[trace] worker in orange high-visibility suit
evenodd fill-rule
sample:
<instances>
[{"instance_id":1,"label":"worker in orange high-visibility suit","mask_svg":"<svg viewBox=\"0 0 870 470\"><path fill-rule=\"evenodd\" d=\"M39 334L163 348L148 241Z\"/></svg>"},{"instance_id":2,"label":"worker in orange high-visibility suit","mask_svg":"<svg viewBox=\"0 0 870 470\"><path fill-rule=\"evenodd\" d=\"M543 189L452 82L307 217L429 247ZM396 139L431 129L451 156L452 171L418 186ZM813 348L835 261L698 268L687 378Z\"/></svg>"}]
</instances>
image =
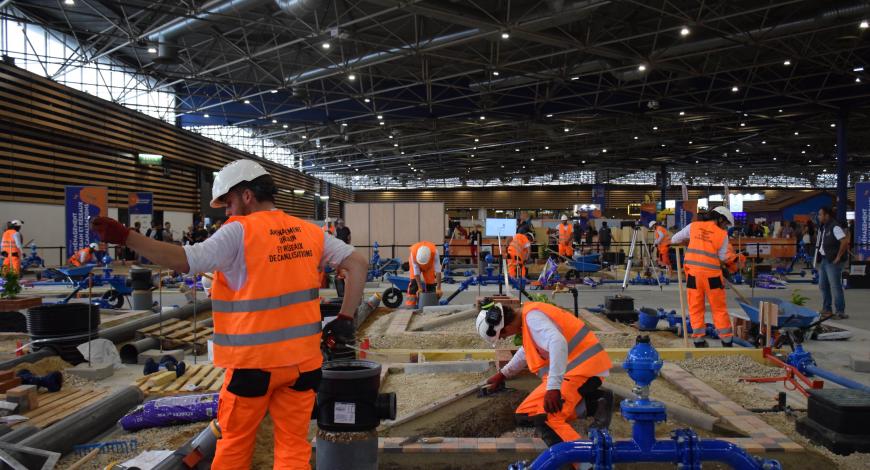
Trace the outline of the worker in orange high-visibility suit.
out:
<instances>
[{"instance_id":1,"label":"worker in orange high-visibility suit","mask_svg":"<svg viewBox=\"0 0 870 470\"><path fill-rule=\"evenodd\" d=\"M687 298L695 347L709 347L705 338L706 323L705 318L705 298L709 301L715 327L723 347L732 347L733 329L728 313L721 264L724 262L730 272L736 272L745 261L745 256L735 254L729 244L726 228L734 222L733 214L726 208L720 205L708 213L711 220L693 222L670 238L673 244L680 244L688 242L684 262L687 278Z\"/></svg>"},{"instance_id":2,"label":"worker in orange high-visibility suit","mask_svg":"<svg viewBox=\"0 0 870 470\"><path fill-rule=\"evenodd\" d=\"M7 224L7 228L2 235L2 241L0 241L0 255L2 255L3 261L2 265L4 270L10 270L16 273L20 273L21 269L21 259L23 255L23 245L22 236L20 232L23 222L17 219L11 221Z\"/></svg>"},{"instance_id":3,"label":"worker in orange high-visibility suit","mask_svg":"<svg viewBox=\"0 0 870 470\"><path fill-rule=\"evenodd\" d=\"M658 248L659 260L660 264L670 269L671 265L669 255L669 250L671 242L671 238L667 229L662 225L652 220L649 224L649 229L654 229L655 236L653 244Z\"/></svg>"},{"instance_id":4,"label":"worker in orange high-visibility suit","mask_svg":"<svg viewBox=\"0 0 870 470\"><path fill-rule=\"evenodd\" d=\"M98 247L97 243L91 243L88 245L78 250L68 259L68 263L72 266L79 267L85 264L96 262L95 252Z\"/></svg>"},{"instance_id":5,"label":"worker in orange high-visibility suit","mask_svg":"<svg viewBox=\"0 0 870 470\"><path fill-rule=\"evenodd\" d=\"M534 238L531 232L525 233L518 233L514 235L507 249L508 255L507 261L508 273L510 277L526 278L526 271L525 262L529 259L531 251L531 242Z\"/></svg>"},{"instance_id":6,"label":"worker in orange high-visibility suit","mask_svg":"<svg viewBox=\"0 0 870 470\"><path fill-rule=\"evenodd\" d=\"M505 380L518 374L527 367L542 380L541 384L526 397L516 410L517 415L531 419L549 446L582 438L571 423L579 418L594 417L593 427L605 428L609 425L613 400L612 393L599 389L612 366L611 360L593 332L582 321L563 309L546 303L526 302L519 311L512 306L485 300L475 323L480 336L494 345L496 340L518 334L522 334L522 346L499 372L487 380L490 391L501 389Z\"/></svg>"},{"instance_id":7,"label":"worker in orange high-visibility suit","mask_svg":"<svg viewBox=\"0 0 870 470\"><path fill-rule=\"evenodd\" d=\"M427 241L420 241L409 248L409 284L405 306L411 308L416 308L418 304L418 292L434 292L440 297L442 294L441 286L442 278L442 266L435 245Z\"/></svg>"},{"instance_id":8,"label":"worker in orange high-visibility suit","mask_svg":"<svg viewBox=\"0 0 870 470\"><path fill-rule=\"evenodd\" d=\"M215 272L211 292L214 327L214 365L227 370L220 394L217 419L222 433L211 468L218 470L249 469L257 431L267 411L274 422L274 469L309 469L311 446L307 436L317 388L321 377L321 337L328 344L346 345L354 339L354 313L360 303L368 265L367 260L343 242L325 233L317 226L275 208L273 199L278 190L273 179L260 164L250 160L240 160L228 164L217 174L213 184L211 207L224 207L229 219L207 241L183 247L150 239L131 231L113 219L101 217L94 221L93 228L104 242L126 245L158 264L182 272ZM324 264L345 272L345 293L339 315L322 329L318 291L320 269Z\"/></svg>"},{"instance_id":9,"label":"worker in orange high-visibility suit","mask_svg":"<svg viewBox=\"0 0 870 470\"><path fill-rule=\"evenodd\" d=\"M559 232L558 245L558 252L560 256L571 258L573 255L573 225L569 223L568 217L566 215L562 215L561 222L558 227Z\"/></svg>"}]
</instances>

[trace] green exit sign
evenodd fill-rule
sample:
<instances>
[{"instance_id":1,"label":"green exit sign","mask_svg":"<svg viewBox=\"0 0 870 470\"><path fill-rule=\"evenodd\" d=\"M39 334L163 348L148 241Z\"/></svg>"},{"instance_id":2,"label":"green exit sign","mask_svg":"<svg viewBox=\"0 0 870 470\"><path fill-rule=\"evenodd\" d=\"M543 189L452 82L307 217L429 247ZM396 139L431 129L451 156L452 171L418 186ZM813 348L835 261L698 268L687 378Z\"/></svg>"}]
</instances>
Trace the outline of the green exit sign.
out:
<instances>
[{"instance_id":1,"label":"green exit sign","mask_svg":"<svg viewBox=\"0 0 870 470\"><path fill-rule=\"evenodd\" d=\"M139 154L138 159L139 163L145 165L162 165L163 156L159 154Z\"/></svg>"}]
</instances>

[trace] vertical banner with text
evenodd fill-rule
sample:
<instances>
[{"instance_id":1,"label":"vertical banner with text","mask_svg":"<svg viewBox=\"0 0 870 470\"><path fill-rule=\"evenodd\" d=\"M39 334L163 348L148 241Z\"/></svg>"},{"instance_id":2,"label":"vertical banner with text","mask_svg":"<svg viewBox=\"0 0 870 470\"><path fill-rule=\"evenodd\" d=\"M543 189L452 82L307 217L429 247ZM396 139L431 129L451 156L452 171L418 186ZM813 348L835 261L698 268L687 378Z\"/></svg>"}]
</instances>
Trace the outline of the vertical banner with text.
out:
<instances>
[{"instance_id":1,"label":"vertical banner with text","mask_svg":"<svg viewBox=\"0 0 870 470\"><path fill-rule=\"evenodd\" d=\"M65 191L66 246L68 255L74 253L91 242L97 240L97 236L90 229L90 218L108 215L108 190L104 187L66 186Z\"/></svg>"},{"instance_id":2,"label":"vertical banner with text","mask_svg":"<svg viewBox=\"0 0 870 470\"><path fill-rule=\"evenodd\" d=\"M656 220L656 202L646 202L641 204L640 220L640 224L645 227L649 225L649 223Z\"/></svg>"},{"instance_id":3,"label":"vertical banner with text","mask_svg":"<svg viewBox=\"0 0 870 470\"><path fill-rule=\"evenodd\" d=\"M860 260L865 260L870 259L870 182L862 182L856 184L856 195L854 229L855 238L854 242L857 249L857 255Z\"/></svg>"},{"instance_id":4,"label":"vertical banner with text","mask_svg":"<svg viewBox=\"0 0 870 470\"><path fill-rule=\"evenodd\" d=\"M139 222L144 233L151 225L153 213L153 194L150 192L132 192L128 194L128 210L130 227L135 227L136 222Z\"/></svg>"},{"instance_id":5,"label":"vertical banner with text","mask_svg":"<svg viewBox=\"0 0 870 470\"><path fill-rule=\"evenodd\" d=\"M676 219L675 221L678 229L682 229L692 222L697 212L697 200L684 200L682 201L676 201L676 208L675 213Z\"/></svg>"}]
</instances>

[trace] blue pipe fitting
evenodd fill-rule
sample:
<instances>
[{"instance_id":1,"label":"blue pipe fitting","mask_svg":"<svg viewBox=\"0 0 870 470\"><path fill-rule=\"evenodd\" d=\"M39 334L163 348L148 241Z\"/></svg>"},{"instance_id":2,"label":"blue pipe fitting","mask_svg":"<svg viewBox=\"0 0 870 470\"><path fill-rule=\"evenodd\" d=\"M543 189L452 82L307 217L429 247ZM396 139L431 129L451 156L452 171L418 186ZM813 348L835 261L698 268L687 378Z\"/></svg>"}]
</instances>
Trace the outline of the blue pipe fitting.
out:
<instances>
[{"instance_id":1,"label":"blue pipe fitting","mask_svg":"<svg viewBox=\"0 0 870 470\"><path fill-rule=\"evenodd\" d=\"M821 368L817 366L810 352L804 349L802 344L797 344L794 351L788 355L786 362L807 377L817 376L829 381L836 383L846 388L870 392L870 388L866 385L852 380Z\"/></svg>"},{"instance_id":2,"label":"blue pipe fitting","mask_svg":"<svg viewBox=\"0 0 870 470\"><path fill-rule=\"evenodd\" d=\"M807 368L811 366L815 366L816 364L810 352L803 348L802 344L797 344L794 351L788 355L786 362L793 367L794 367L802 374L810 376L812 375Z\"/></svg>"},{"instance_id":3,"label":"blue pipe fitting","mask_svg":"<svg viewBox=\"0 0 870 470\"><path fill-rule=\"evenodd\" d=\"M663 364L657 351L651 345L647 336L639 336L635 345L629 352L622 366L636 383L634 399L623 400L621 407L623 417L632 422L632 440L614 441L607 430L594 428L589 431L590 439L556 444L545 451L532 463L518 462L510 466L508 470L557 470L568 464L577 463L592 463L596 470L611 470L615 464L624 463L647 462L673 463L681 470L701 470L702 461L715 461L725 463L737 470L782 470L781 466L777 460L765 460L751 455L737 445L726 441L709 439L699 439L696 433L690 429L681 429L673 431L669 440L655 440L655 423L666 420L666 411L663 403L648 399L649 386L657 377Z\"/></svg>"}]
</instances>

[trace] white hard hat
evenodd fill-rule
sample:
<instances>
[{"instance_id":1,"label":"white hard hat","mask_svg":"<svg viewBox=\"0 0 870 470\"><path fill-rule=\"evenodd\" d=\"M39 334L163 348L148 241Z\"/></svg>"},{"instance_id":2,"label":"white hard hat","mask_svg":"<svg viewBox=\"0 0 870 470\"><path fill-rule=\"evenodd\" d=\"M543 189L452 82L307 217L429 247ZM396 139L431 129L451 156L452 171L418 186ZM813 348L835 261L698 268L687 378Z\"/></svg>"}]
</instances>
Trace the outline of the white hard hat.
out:
<instances>
[{"instance_id":1,"label":"white hard hat","mask_svg":"<svg viewBox=\"0 0 870 470\"><path fill-rule=\"evenodd\" d=\"M423 265L427 264L430 260L432 255L430 248L426 246L422 246L417 249L416 255L416 259L415 257L417 263Z\"/></svg>"},{"instance_id":2,"label":"white hard hat","mask_svg":"<svg viewBox=\"0 0 870 470\"><path fill-rule=\"evenodd\" d=\"M504 317L502 303L491 303L481 307L483 308L479 313L476 320L476 327L479 334L482 338L494 346L498 340L501 331L504 327ZM497 314L495 311L497 308ZM490 317L488 322L488 316Z\"/></svg>"},{"instance_id":3,"label":"white hard hat","mask_svg":"<svg viewBox=\"0 0 870 470\"><path fill-rule=\"evenodd\" d=\"M725 217L731 225L734 225L734 219L733 215L729 209L723 206L719 206L715 208L714 207L713 211L718 213Z\"/></svg>"},{"instance_id":4,"label":"white hard hat","mask_svg":"<svg viewBox=\"0 0 870 470\"><path fill-rule=\"evenodd\" d=\"M98 247L97 243L93 242L88 245L90 249L97 249Z\"/></svg>"},{"instance_id":5,"label":"white hard hat","mask_svg":"<svg viewBox=\"0 0 870 470\"><path fill-rule=\"evenodd\" d=\"M16 219L11 221L10 220L10 225L16 226L20 226L19 227L23 225L23 221Z\"/></svg>"},{"instance_id":6,"label":"white hard hat","mask_svg":"<svg viewBox=\"0 0 870 470\"><path fill-rule=\"evenodd\" d=\"M654 228L657 222L654 220L653 221L649 221L651 222L648 224L649 229Z\"/></svg>"},{"instance_id":7,"label":"white hard hat","mask_svg":"<svg viewBox=\"0 0 870 470\"><path fill-rule=\"evenodd\" d=\"M561 217L561 221L567 221L568 219L567 215L562 215Z\"/></svg>"},{"instance_id":8,"label":"white hard hat","mask_svg":"<svg viewBox=\"0 0 870 470\"><path fill-rule=\"evenodd\" d=\"M218 200L224 196L235 186L240 183L253 180L268 173L260 164L251 160L242 159L230 163L223 167L216 175L213 183L212 198L210 206L214 208L224 207L226 205Z\"/></svg>"}]
</instances>

